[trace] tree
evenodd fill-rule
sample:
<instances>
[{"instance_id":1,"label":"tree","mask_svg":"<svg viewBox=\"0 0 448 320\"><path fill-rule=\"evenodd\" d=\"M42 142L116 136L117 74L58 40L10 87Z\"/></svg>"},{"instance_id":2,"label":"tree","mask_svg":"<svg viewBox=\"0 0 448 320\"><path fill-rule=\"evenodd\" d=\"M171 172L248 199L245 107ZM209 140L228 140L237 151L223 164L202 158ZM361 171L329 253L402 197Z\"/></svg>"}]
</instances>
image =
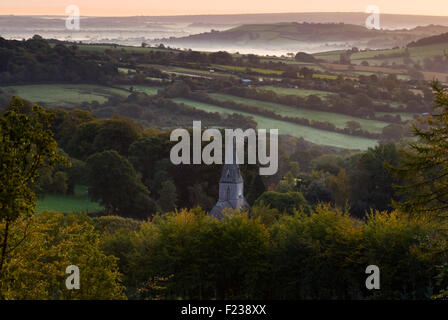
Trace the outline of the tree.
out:
<instances>
[{"instance_id":1,"label":"tree","mask_svg":"<svg viewBox=\"0 0 448 320\"><path fill-rule=\"evenodd\" d=\"M282 193L271 191L266 191L256 200L255 205L258 206L269 206L278 210L279 212L284 213L293 214L295 209L297 210L304 209L306 212L308 209L308 203L300 192L290 192Z\"/></svg>"},{"instance_id":2,"label":"tree","mask_svg":"<svg viewBox=\"0 0 448 320\"><path fill-rule=\"evenodd\" d=\"M298 52L295 56L295 60L301 62L315 62L316 60L313 55L305 53L306 52Z\"/></svg>"},{"instance_id":3,"label":"tree","mask_svg":"<svg viewBox=\"0 0 448 320\"><path fill-rule=\"evenodd\" d=\"M265 183L264 182L261 176L257 173L252 176L252 178L249 182L248 187L248 191L246 199L251 206L261 194L266 191Z\"/></svg>"},{"instance_id":4,"label":"tree","mask_svg":"<svg viewBox=\"0 0 448 320\"><path fill-rule=\"evenodd\" d=\"M306 67L302 67L301 69L300 67L299 74L302 76L306 79L312 79L314 73L313 69L308 68Z\"/></svg>"},{"instance_id":5,"label":"tree","mask_svg":"<svg viewBox=\"0 0 448 320\"><path fill-rule=\"evenodd\" d=\"M35 193L30 186L38 177L40 168L52 167L59 163L68 164L67 159L57 152L57 144L53 137L50 125L50 121L53 116L37 105L33 106L31 112L25 114L22 110L24 103L20 98L13 97L6 111L1 115L0 124L0 222L4 222L1 242L0 277L8 252L8 240L10 236L9 230L10 224L20 217L29 217L34 211L36 202Z\"/></svg>"},{"instance_id":6,"label":"tree","mask_svg":"<svg viewBox=\"0 0 448 320\"><path fill-rule=\"evenodd\" d=\"M197 182L192 186L188 186L189 200L191 204L195 207L198 206L204 209L209 210L212 208L216 201L217 200L212 197L210 197L207 193L208 187L208 181L207 183L206 181L201 183Z\"/></svg>"},{"instance_id":7,"label":"tree","mask_svg":"<svg viewBox=\"0 0 448 320\"><path fill-rule=\"evenodd\" d=\"M72 137L69 141L66 150L69 155L78 159L85 160L89 156L95 153L96 151L94 144L95 139L101 127L101 121L90 121L80 125L76 129Z\"/></svg>"},{"instance_id":8,"label":"tree","mask_svg":"<svg viewBox=\"0 0 448 320\"><path fill-rule=\"evenodd\" d=\"M331 190L333 199L334 199L335 205L338 208L345 210L348 204L349 200L349 183L348 178L346 174L346 169L341 168L338 174L334 176L334 175L328 178L328 184Z\"/></svg>"},{"instance_id":9,"label":"tree","mask_svg":"<svg viewBox=\"0 0 448 320\"><path fill-rule=\"evenodd\" d=\"M89 157L86 162L89 189L88 190L89 196L94 200L99 202L105 206L107 213L144 218L154 212L154 206L153 202L149 197L149 191L140 181L134 169L128 160L119 154L114 150L110 150L95 154Z\"/></svg>"},{"instance_id":10,"label":"tree","mask_svg":"<svg viewBox=\"0 0 448 320\"><path fill-rule=\"evenodd\" d=\"M392 124L385 126L382 130L382 134L384 137L398 141L399 140L404 136L406 132L406 128L404 126L397 124Z\"/></svg>"},{"instance_id":11,"label":"tree","mask_svg":"<svg viewBox=\"0 0 448 320\"><path fill-rule=\"evenodd\" d=\"M221 64L231 64L233 60L232 55L229 53L225 51L217 51L219 52L214 52L209 55L209 58L212 63Z\"/></svg>"},{"instance_id":12,"label":"tree","mask_svg":"<svg viewBox=\"0 0 448 320\"><path fill-rule=\"evenodd\" d=\"M402 192L407 196L407 200L399 204L401 208L407 212L435 214L440 217L446 218L448 206L448 146L446 139L448 132L448 95L447 88L442 86L438 82L433 82L432 86L435 96L435 114L429 116L425 119L420 119L420 126L413 125L413 134L418 140L409 144L409 148L406 152L406 156L403 162L399 167L395 166L395 171L400 177L404 179L404 185L398 186L398 190Z\"/></svg>"},{"instance_id":13,"label":"tree","mask_svg":"<svg viewBox=\"0 0 448 320\"><path fill-rule=\"evenodd\" d=\"M155 166L156 162L162 158L167 157L168 155L166 143L160 136L153 136L149 137L144 137L140 138L133 142L129 148L129 161L133 164L134 168L142 174L142 179L145 184L148 181L155 170Z\"/></svg>"},{"instance_id":14,"label":"tree","mask_svg":"<svg viewBox=\"0 0 448 320\"><path fill-rule=\"evenodd\" d=\"M115 118L103 121L94 140L94 147L96 151L115 150L122 155L127 156L130 145L138 138L142 135L142 129L135 122L129 119L121 117L115 117Z\"/></svg>"},{"instance_id":15,"label":"tree","mask_svg":"<svg viewBox=\"0 0 448 320\"><path fill-rule=\"evenodd\" d=\"M158 204L163 211L164 212L168 212L173 210L176 208L177 196L176 187L172 180L168 180L163 182L162 182L160 191L159 195Z\"/></svg>"},{"instance_id":16,"label":"tree","mask_svg":"<svg viewBox=\"0 0 448 320\"><path fill-rule=\"evenodd\" d=\"M297 75L297 71L293 69L291 69L286 71L285 70L282 74L282 77L287 78L293 79L297 79L298 78Z\"/></svg>"},{"instance_id":17,"label":"tree","mask_svg":"<svg viewBox=\"0 0 448 320\"><path fill-rule=\"evenodd\" d=\"M349 171L351 213L361 217L365 215L365 212L373 208L381 211L392 209L392 200L398 200L398 196L394 190L393 185L398 182L397 178L392 174L388 168L390 165L395 166L399 163L401 156L400 152L394 144L380 145L370 150L359 156L353 156L353 163Z\"/></svg>"},{"instance_id":18,"label":"tree","mask_svg":"<svg viewBox=\"0 0 448 320\"><path fill-rule=\"evenodd\" d=\"M93 299L97 300L106 299L125 299L124 288L120 283L121 277L117 267L117 258L111 255L106 255L101 251L99 235L94 229L90 219L84 214L65 215L58 213L43 213L27 219L19 218L14 224L11 231L16 241L20 241L17 234L29 233L23 244L14 251L14 257L9 260L5 267L9 277L0 282L0 296L5 299L31 299L35 300L48 299ZM64 283L68 276L65 272L66 268L71 265L76 265L80 271L80 290L67 290ZM0 223L1 227L5 223Z\"/></svg>"},{"instance_id":19,"label":"tree","mask_svg":"<svg viewBox=\"0 0 448 320\"><path fill-rule=\"evenodd\" d=\"M354 107L358 108L358 109L363 107L364 108L369 108L369 109L373 106L373 102L371 98L365 94L363 93L359 93L353 96L353 103Z\"/></svg>"},{"instance_id":20,"label":"tree","mask_svg":"<svg viewBox=\"0 0 448 320\"><path fill-rule=\"evenodd\" d=\"M346 122L346 127L351 131L349 132L353 133L361 129L361 126L359 122L352 120Z\"/></svg>"},{"instance_id":21,"label":"tree","mask_svg":"<svg viewBox=\"0 0 448 320\"><path fill-rule=\"evenodd\" d=\"M51 191L54 193L59 194L66 194L68 189L67 180L68 180L67 175L64 171L58 171L54 174L53 178L53 182L51 187Z\"/></svg>"}]
</instances>

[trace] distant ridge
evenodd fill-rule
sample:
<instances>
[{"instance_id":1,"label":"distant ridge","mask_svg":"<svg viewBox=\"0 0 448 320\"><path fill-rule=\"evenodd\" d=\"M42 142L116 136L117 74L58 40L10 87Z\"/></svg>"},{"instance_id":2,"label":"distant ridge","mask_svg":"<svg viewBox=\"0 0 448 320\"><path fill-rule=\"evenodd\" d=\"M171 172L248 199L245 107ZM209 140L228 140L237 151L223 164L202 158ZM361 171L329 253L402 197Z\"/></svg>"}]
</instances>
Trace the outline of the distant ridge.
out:
<instances>
[{"instance_id":1,"label":"distant ridge","mask_svg":"<svg viewBox=\"0 0 448 320\"><path fill-rule=\"evenodd\" d=\"M228 30L207 32L184 37L154 40L172 46L178 46L191 48L203 46L217 47L222 46L248 48L274 48L292 49L308 44L312 45L317 43L330 44L336 44L366 48L378 49L382 48L403 47L414 41L426 37L448 32L448 26L437 26L433 25L408 29L386 30L370 30L364 26L340 23L306 23L284 22L271 24L251 24L235 27Z\"/></svg>"},{"instance_id":2,"label":"distant ridge","mask_svg":"<svg viewBox=\"0 0 448 320\"><path fill-rule=\"evenodd\" d=\"M191 15L169 16L144 16L122 17L86 17L84 23L89 27L97 25L107 26L134 25L151 22L172 23L191 23L214 24L239 25L244 24L270 23L289 22L330 23L337 23L341 22L349 24L364 25L366 18L368 14L361 12L314 12L312 13L275 13L253 14L233 14L211 15ZM391 14L383 13L381 16L381 24L382 28L390 29L411 28L418 26L424 26L432 24L448 26L448 16L434 16ZM59 24L62 16L28 16L0 15L0 27L5 26L7 22L11 22L20 20L41 26L48 26Z\"/></svg>"},{"instance_id":3,"label":"distant ridge","mask_svg":"<svg viewBox=\"0 0 448 320\"><path fill-rule=\"evenodd\" d=\"M420 39L416 41L414 41L408 44L408 47L414 47L430 45L437 44L448 43L448 31L447 33L439 34L441 35L432 36Z\"/></svg>"}]
</instances>

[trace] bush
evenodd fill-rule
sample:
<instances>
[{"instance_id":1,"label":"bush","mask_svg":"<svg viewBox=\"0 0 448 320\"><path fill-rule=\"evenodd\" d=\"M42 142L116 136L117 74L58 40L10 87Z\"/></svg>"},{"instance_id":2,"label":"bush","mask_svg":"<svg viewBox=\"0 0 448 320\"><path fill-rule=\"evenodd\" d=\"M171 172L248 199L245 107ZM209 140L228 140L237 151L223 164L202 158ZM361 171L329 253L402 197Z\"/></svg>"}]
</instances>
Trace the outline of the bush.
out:
<instances>
[{"instance_id":1,"label":"bush","mask_svg":"<svg viewBox=\"0 0 448 320\"><path fill-rule=\"evenodd\" d=\"M295 210L299 210L301 209L307 212L309 209L308 204L301 192L287 192L283 193L271 191L264 192L256 201L254 205L265 205L276 209L280 212L284 213L293 214Z\"/></svg>"}]
</instances>

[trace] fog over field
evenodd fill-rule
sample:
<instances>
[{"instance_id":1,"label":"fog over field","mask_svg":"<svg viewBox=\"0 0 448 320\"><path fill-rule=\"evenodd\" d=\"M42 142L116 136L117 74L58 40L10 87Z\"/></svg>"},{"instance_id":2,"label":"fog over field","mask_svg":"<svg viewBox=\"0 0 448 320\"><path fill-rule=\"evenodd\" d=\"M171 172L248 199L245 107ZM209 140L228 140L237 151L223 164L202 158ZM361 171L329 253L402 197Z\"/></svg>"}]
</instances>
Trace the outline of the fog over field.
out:
<instances>
[{"instance_id":1,"label":"fog over field","mask_svg":"<svg viewBox=\"0 0 448 320\"><path fill-rule=\"evenodd\" d=\"M279 13L277 14L204 15L178 16L146 16L124 17L81 17L81 29L77 31L68 30L65 26L65 16L0 16L0 36L6 39L26 39L38 34L45 38L73 41L81 41L85 43L113 43L124 45L140 46L144 41L153 45L168 39L186 37L212 31L224 31L245 24L269 24L282 22L337 23L343 22L347 24L363 25L368 14L362 13ZM292 46L282 45L272 45L266 46L262 43L247 46L226 44L220 48L221 44L195 43L183 44L175 43L167 43L175 47L209 51L222 49L232 52L278 55L293 51L317 52L350 48L354 46L366 47L366 45L353 41L326 41L310 43L306 42L297 43ZM431 25L448 26L448 17L419 16L388 14L381 14L381 27L388 30L405 29Z\"/></svg>"}]
</instances>

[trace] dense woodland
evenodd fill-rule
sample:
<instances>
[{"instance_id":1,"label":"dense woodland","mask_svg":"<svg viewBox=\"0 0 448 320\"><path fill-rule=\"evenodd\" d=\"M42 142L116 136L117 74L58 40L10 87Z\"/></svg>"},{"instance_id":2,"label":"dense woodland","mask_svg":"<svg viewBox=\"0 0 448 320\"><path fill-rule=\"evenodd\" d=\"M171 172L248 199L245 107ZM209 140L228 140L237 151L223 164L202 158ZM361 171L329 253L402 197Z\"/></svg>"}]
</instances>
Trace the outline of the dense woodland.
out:
<instances>
[{"instance_id":1,"label":"dense woodland","mask_svg":"<svg viewBox=\"0 0 448 320\"><path fill-rule=\"evenodd\" d=\"M447 129L448 95L446 86L417 80L402 81L393 76L360 76L357 81L339 76L334 80L309 78L310 69L299 69L291 74L292 67L263 62L257 57L235 58L223 51L209 54L191 51L161 50L140 54L118 50L96 53L81 50L74 44L51 42L36 37L26 41L0 41L0 81L1 85L54 81L129 85L129 96L112 96L105 103L87 102L76 108L41 106L1 91L0 143L0 299L303 299L421 299L446 298L448 288L446 244L446 182L447 170L445 137ZM172 143L169 138L172 128L186 126L200 118L207 127L256 128L253 118L235 114L225 117L174 103L171 99L179 97L225 105L228 109L250 111L274 118L279 116L251 105L213 100L210 91L298 107L356 115L362 119L379 119L375 112L391 112L390 101L401 102L398 112L432 113L414 123L390 116L382 133L367 132L356 122L342 129L328 123L298 118L280 118L286 121L335 132L379 139L379 145L362 152L318 145L290 136L279 136L279 170L275 176L260 177L257 165L241 165L246 197L252 208L247 212L231 212L222 222L206 215L216 202L221 167L216 165L173 165L168 158ZM275 84L285 88L325 89L335 94L331 98L286 96L242 84L239 79L225 78L202 79L181 77L167 79L156 96L134 91L133 86L152 82L161 72L155 65L192 66L208 63L284 69ZM36 199L49 194L73 194L76 185L87 185L89 198L101 204L105 210L80 214L64 214L56 212L35 213ZM77 264L83 274L80 291L64 291L65 266ZM365 267L372 263L381 267L381 291L365 290ZM118 67L139 65L152 64L150 68L137 69L131 76L118 72ZM423 91L422 95L409 93L410 88Z\"/></svg>"}]
</instances>

